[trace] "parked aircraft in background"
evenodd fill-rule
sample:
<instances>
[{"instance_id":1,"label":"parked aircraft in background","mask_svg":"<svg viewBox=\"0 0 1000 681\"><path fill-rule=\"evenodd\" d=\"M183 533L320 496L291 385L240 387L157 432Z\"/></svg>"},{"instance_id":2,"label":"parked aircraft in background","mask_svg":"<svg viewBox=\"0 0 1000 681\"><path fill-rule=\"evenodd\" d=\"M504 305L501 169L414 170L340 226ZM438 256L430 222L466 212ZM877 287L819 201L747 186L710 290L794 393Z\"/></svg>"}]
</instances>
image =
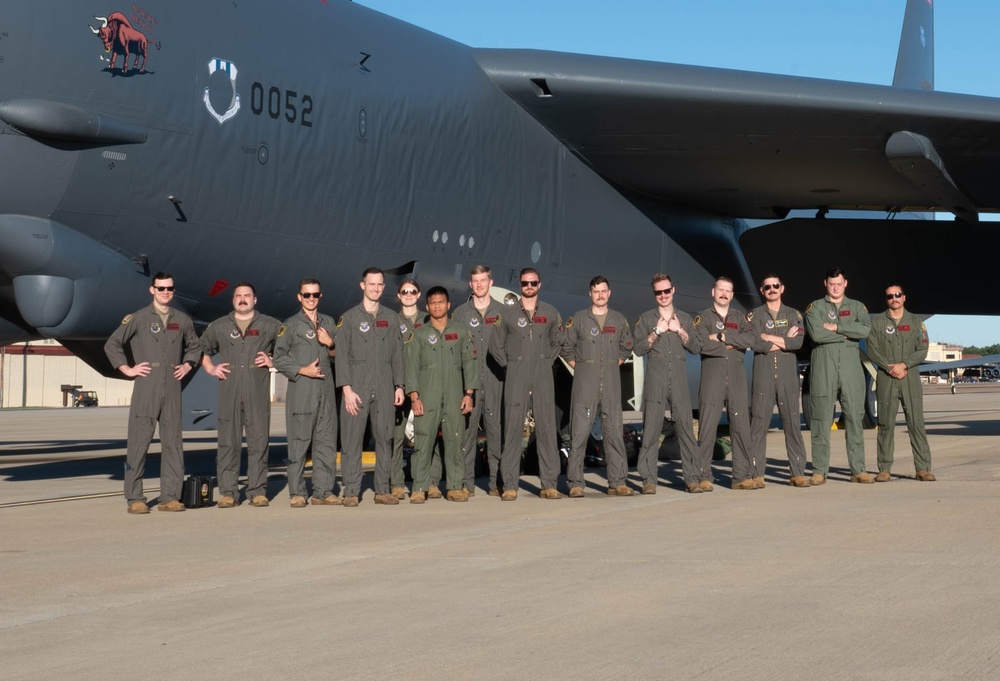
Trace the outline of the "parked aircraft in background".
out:
<instances>
[{"instance_id":1,"label":"parked aircraft in background","mask_svg":"<svg viewBox=\"0 0 1000 681\"><path fill-rule=\"evenodd\" d=\"M345 0L205 2L148 0L127 3L8 0L0 11L0 342L55 337L88 362L112 374L100 348L124 314L148 303L148 275L161 269L173 273L179 287L176 302L202 322L228 312L233 284L246 279L257 284L260 310L281 317L294 311L297 281L308 274L324 281L324 309L334 315L356 303L361 269L379 265L395 280L411 275L464 296L470 266L489 262L498 286L513 288L519 268L531 264L542 272L544 297L567 314L585 306L588 279L599 272L613 281L615 305L631 315L651 305L649 276L663 270L675 276L679 307L694 311L706 305L714 275L730 275L745 306L756 302L754 276L779 267L795 295L815 298L825 269L838 262L851 273L851 294L876 306L887 279L901 280L925 312L993 313L994 297L975 268L948 272L949 287L927 284L925 231L942 229L939 222L799 219L748 230L745 218L782 219L794 210L952 211L958 218L948 232L991 249L999 237L976 218L1000 210L1000 99L933 92L933 6L926 0L907 0L894 87L528 50L473 49ZM881 258L883 239L909 249L890 263ZM878 281L862 277L878 264Z\"/></svg>"}]
</instances>

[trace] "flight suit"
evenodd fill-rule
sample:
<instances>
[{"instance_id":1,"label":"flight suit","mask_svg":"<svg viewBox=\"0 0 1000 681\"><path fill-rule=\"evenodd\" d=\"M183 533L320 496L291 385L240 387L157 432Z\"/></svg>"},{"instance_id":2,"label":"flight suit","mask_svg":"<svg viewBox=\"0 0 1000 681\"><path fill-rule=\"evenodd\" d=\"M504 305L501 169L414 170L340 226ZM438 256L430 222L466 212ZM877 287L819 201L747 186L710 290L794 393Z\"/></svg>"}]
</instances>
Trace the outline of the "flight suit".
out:
<instances>
[{"instance_id":1,"label":"flight suit","mask_svg":"<svg viewBox=\"0 0 1000 681\"><path fill-rule=\"evenodd\" d=\"M412 407L407 391L402 405L395 408L393 435L393 444L392 463L390 477L392 489L405 487L405 473L403 465L404 457L403 452L405 440L405 429ZM401 312L397 314L401 340L404 341L409 338L413 330L424 324L425 315L418 314L411 318L404 316ZM405 352L404 354L404 373L405 371Z\"/></svg>"},{"instance_id":2,"label":"flight suit","mask_svg":"<svg viewBox=\"0 0 1000 681\"><path fill-rule=\"evenodd\" d=\"M754 340L751 347L754 352L751 409L751 448L755 477L764 477L766 462L766 436L775 402L784 433L786 449L791 477L804 476L807 457L801 432L799 403L801 391L796 351L802 347L805 336L805 328L801 312L782 304L776 315L772 314L767 305L762 305L747 314ZM785 349L770 352L771 344L760 339L762 334L785 337ZM799 332L793 338L786 335L795 327Z\"/></svg>"},{"instance_id":3,"label":"flight suit","mask_svg":"<svg viewBox=\"0 0 1000 681\"><path fill-rule=\"evenodd\" d=\"M917 368L926 358L928 351L928 339L926 328L919 318L905 310L899 322L894 321L887 312L872 317L870 334L867 339L867 355L879 370L876 387L878 414L877 457L879 471L891 472L894 456L894 431L900 400L902 403L916 471L931 472L931 456L924 425L922 386ZM888 364L905 363L908 372L905 378L899 380L888 375Z\"/></svg>"},{"instance_id":4,"label":"flight suit","mask_svg":"<svg viewBox=\"0 0 1000 681\"><path fill-rule=\"evenodd\" d=\"M810 381L811 420L810 424L813 473L826 477L829 470L830 446L830 433L834 417L835 402L839 394L844 414L848 463L852 474L859 474L865 471L863 424L865 382L858 341L867 337L871 327L868 311L862 303L844 296L838 309L828 298L818 299L808 306L804 314L806 330L815 345L811 352ZM838 331L831 331L822 327L825 322L837 323Z\"/></svg>"},{"instance_id":5,"label":"flight suit","mask_svg":"<svg viewBox=\"0 0 1000 681\"><path fill-rule=\"evenodd\" d=\"M470 332L461 324L449 319L444 331L439 331L429 322L415 329L404 345L406 389L408 393L417 393L424 408L424 415L414 417L415 448L413 470L413 492L426 492L431 484L437 484L441 479L433 480L431 473L431 459L440 427L444 450L444 466L449 490L462 490L465 474L465 464L462 448L463 435L466 427L466 415L461 412L461 406L466 390L475 390L479 382L477 354Z\"/></svg>"},{"instance_id":6,"label":"flight suit","mask_svg":"<svg viewBox=\"0 0 1000 681\"><path fill-rule=\"evenodd\" d=\"M331 317L319 313L316 325L301 311L286 320L277 335L273 359L274 367L289 380L286 398L286 424L288 455L287 478L290 497L307 496L304 472L306 458L311 446L313 465L313 498L324 499L332 495L336 477L336 448L337 428L336 395L330 353L317 339L317 324L333 336L334 323ZM299 369L318 360L324 378L320 379L298 375Z\"/></svg>"},{"instance_id":7,"label":"flight suit","mask_svg":"<svg viewBox=\"0 0 1000 681\"><path fill-rule=\"evenodd\" d=\"M240 331L234 312L211 323L201 336L202 351L208 356L218 355L218 363L228 363L229 372L226 379L219 381L217 475L220 494L238 500L238 479L244 426L246 431L247 453L247 499L266 495L270 416L270 369L266 366L257 366L254 361L260 351L272 356L280 324L278 320L255 311L244 333Z\"/></svg>"},{"instance_id":8,"label":"flight suit","mask_svg":"<svg viewBox=\"0 0 1000 681\"><path fill-rule=\"evenodd\" d=\"M518 491L525 419L530 406L534 416L541 489L555 489L560 471L555 410L553 364L561 349L561 317L553 306L539 300L533 314L528 314L520 304L512 305L498 316L490 343L490 353L501 367L505 367L504 400L505 427L499 474L503 482L504 491Z\"/></svg>"},{"instance_id":9,"label":"flight suit","mask_svg":"<svg viewBox=\"0 0 1000 681\"><path fill-rule=\"evenodd\" d=\"M341 419L342 473L346 497L359 496L362 478L362 448L366 424L371 413L371 429L375 442L375 494L390 494L393 425L395 412L394 398L395 386L404 386L403 358L398 313L380 305L375 315L366 311L362 303L342 314L337 323L336 381L338 386L349 385L362 400L354 417L341 404Z\"/></svg>"},{"instance_id":10,"label":"flight suit","mask_svg":"<svg viewBox=\"0 0 1000 681\"><path fill-rule=\"evenodd\" d=\"M127 316L107 340L104 350L112 367L149 362L150 372L146 377L134 377L127 432L127 453L124 478L124 492L127 503L144 501L143 482L146 457L156 426L159 421L161 448L161 490L158 502L162 505L180 499L183 483L184 468L181 423L181 383L173 375L176 366L185 362L195 367L200 360L201 348L191 317L178 310L169 307L165 324L153 304ZM129 362L124 348L129 346L133 362Z\"/></svg>"},{"instance_id":11,"label":"flight suit","mask_svg":"<svg viewBox=\"0 0 1000 681\"><path fill-rule=\"evenodd\" d=\"M746 380L745 353L752 343L749 326L743 312L731 306L724 320L715 310L713 306L701 312L693 321L692 347L700 353L702 358L699 397L699 450L697 464L701 481L712 481L711 465L718 427L724 404L728 415L732 445L732 479L735 484L754 478L750 446L750 427L748 415L748 393ZM720 333L725 334L725 343L721 342L715 337Z\"/></svg>"},{"instance_id":12,"label":"flight suit","mask_svg":"<svg viewBox=\"0 0 1000 681\"><path fill-rule=\"evenodd\" d=\"M497 479L500 460L502 435L501 424L501 411L503 384L503 370L489 354L489 345L496 322L502 311L502 305L492 298L484 314L480 314L471 299L456 309L451 317L457 322L465 325L472 335L473 343L476 349L480 381L476 391L474 408L470 415L469 426L464 436L463 449L466 464L465 485L468 490L474 490L475 480L475 466L479 425L481 420L486 431L487 454L489 473L489 490L499 489Z\"/></svg>"},{"instance_id":13,"label":"flight suit","mask_svg":"<svg viewBox=\"0 0 1000 681\"><path fill-rule=\"evenodd\" d=\"M567 362L575 362L571 399L571 446L567 469L567 482L570 489L585 486L584 471L584 457L595 416L600 415L609 488L613 489L626 484L628 468L623 436L622 401L620 362L631 356L633 343L630 328L626 318L619 312L609 309L602 325L598 321L589 307L567 319L563 335L562 356Z\"/></svg>"},{"instance_id":14,"label":"flight suit","mask_svg":"<svg viewBox=\"0 0 1000 681\"><path fill-rule=\"evenodd\" d=\"M693 353L694 334L691 316L677 309L673 314L689 335L687 344L683 343L677 333L664 332L650 345L648 338L661 315L657 307L642 314L635 323L633 351L640 356L647 356L643 393L643 440L637 467L644 484L658 484L658 456L665 411L669 408L679 442L685 485L692 485L701 481L701 467L698 462L698 446L693 433L693 417L687 373L687 353Z\"/></svg>"}]
</instances>

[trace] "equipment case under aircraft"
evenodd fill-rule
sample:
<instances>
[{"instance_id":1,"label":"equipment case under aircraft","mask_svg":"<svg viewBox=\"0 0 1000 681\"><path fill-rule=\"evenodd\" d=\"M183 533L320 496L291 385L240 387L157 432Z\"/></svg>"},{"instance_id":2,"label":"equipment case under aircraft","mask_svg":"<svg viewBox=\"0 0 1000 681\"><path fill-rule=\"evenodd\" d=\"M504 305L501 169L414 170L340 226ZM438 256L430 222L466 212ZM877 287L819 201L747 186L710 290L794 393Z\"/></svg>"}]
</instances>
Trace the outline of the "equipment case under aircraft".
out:
<instances>
[{"instance_id":1,"label":"equipment case under aircraft","mask_svg":"<svg viewBox=\"0 0 1000 681\"><path fill-rule=\"evenodd\" d=\"M199 476L191 475L186 478L183 485L182 496L182 501L186 508L197 508L211 505L213 501L213 482L211 476Z\"/></svg>"}]
</instances>

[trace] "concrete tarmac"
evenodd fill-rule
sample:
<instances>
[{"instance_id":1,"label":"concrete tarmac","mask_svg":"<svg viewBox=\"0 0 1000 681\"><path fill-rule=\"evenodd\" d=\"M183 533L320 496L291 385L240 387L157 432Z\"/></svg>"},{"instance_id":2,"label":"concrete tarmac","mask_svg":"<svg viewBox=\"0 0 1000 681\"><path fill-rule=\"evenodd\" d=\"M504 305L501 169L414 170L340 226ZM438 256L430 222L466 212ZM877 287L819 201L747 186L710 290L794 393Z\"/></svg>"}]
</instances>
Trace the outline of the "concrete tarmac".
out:
<instances>
[{"instance_id":1,"label":"concrete tarmac","mask_svg":"<svg viewBox=\"0 0 1000 681\"><path fill-rule=\"evenodd\" d=\"M730 461L717 464L714 494L681 493L679 462L663 462L658 495L607 498L601 469L589 470L586 499L540 500L535 477L525 476L518 501L503 503L481 491L469 502L375 507L369 486L360 506L291 508L280 470L284 447L283 409L274 409L272 506L127 515L121 494L126 410L114 408L0 411L0 676L5 679L213 678L456 679L842 679L847 680L1000 679L997 639L1000 584L1000 390L925 396L936 483L916 483L904 425L897 427L895 477L887 484L849 485L843 432L833 433L831 480L822 488L789 488L782 433L768 433L768 485L763 491L730 491ZM214 473L214 433L186 434L187 472ZM868 470L875 471L875 431L865 433ZM148 465L147 490L156 486L157 456Z\"/></svg>"}]
</instances>

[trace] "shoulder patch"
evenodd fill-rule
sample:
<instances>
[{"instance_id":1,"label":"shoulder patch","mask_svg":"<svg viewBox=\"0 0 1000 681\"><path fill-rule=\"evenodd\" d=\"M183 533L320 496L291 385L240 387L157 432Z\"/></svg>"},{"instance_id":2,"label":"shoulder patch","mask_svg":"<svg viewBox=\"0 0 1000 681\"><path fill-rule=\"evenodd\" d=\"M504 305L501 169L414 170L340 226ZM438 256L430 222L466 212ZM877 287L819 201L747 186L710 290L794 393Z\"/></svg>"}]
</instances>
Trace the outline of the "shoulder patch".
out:
<instances>
[{"instance_id":1,"label":"shoulder patch","mask_svg":"<svg viewBox=\"0 0 1000 681\"><path fill-rule=\"evenodd\" d=\"M752 322L753 318L753 313L754 312L750 311L746 313L745 318L747 322Z\"/></svg>"},{"instance_id":2,"label":"shoulder patch","mask_svg":"<svg viewBox=\"0 0 1000 681\"><path fill-rule=\"evenodd\" d=\"M807 314L812 310L814 304L810 303L805 310L806 315Z\"/></svg>"},{"instance_id":3,"label":"shoulder patch","mask_svg":"<svg viewBox=\"0 0 1000 681\"><path fill-rule=\"evenodd\" d=\"M344 320L344 318L342 314L338 319L335 326L339 329L342 325Z\"/></svg>"},{"instance_id":4,"label":"shoulder patch","mask_svg":"<svg viewBox=\"0 0 1000 681\"><path fill-rule=\"evenodd\" d=\"M572 328L573 321L573 317L571 317L566 321L565 328L568 329Z\"/></svg>"},{"instance_id":5,"label":"shoulder patch","mask_svg":"<svg viewBox=\"0 0 1000 681\"><path fill-rule=\"evenodd\" d=\"M133 316L132 314L127 314L122 320L121 324L123 325L127 324L132 320Z\"/></svg>"},{"instance_id":6,"label":"shoulder patch","mask_svg":"<svg viewBox=\"0 0 1000 681\"><path fill-rule=\"evenodd\" d=\"M700 324L701 320L700 315L696 315L692 323L692 325L696 327Z\"/></svg>"},{"instance_id":7,"label":"shoulder patch","mask_svg":"<svg viewBox=\"0 0 1000 681\"><path fill-rule=\"evenodd\" d=\"M277 333L277 337L281 337L285 334L286 330L286 326L285 325L281 325Z\"/></svg>"}]
</instances>

